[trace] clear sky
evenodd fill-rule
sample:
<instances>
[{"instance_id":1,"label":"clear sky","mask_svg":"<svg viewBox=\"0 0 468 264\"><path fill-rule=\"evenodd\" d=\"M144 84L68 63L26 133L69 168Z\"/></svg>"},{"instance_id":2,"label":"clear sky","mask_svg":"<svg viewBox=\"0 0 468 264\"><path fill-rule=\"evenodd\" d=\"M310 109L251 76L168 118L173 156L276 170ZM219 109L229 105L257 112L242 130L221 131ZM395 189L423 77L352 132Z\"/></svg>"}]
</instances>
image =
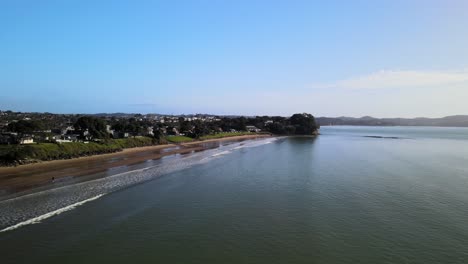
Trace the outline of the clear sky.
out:
<instances>
[{"instance_id":1,"label":"clear sky","mask_svg":"<svg viewBox=\"0 0 468 264\"><path fill-rule=\"evenodd\" d=\"M44 111L60 113L133 112L178 114L197 113L263 115L289 115L296 112L309 112L317 116L434 117L468 113L468 1L439 0L299 1L292 0L244 1L139 1L89 1L5 0L0 2L0 110Z\"/></svg>"}]
</instances>

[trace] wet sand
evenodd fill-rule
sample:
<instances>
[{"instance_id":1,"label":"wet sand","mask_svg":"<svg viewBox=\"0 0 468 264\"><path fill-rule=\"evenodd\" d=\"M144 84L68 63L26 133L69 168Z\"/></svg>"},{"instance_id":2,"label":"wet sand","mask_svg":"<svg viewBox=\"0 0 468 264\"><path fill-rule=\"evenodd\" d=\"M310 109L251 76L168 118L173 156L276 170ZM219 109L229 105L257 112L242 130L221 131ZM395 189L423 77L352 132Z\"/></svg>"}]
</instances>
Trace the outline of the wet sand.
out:
<instances>
[{"instance_id":1,"label":"wet sand","mask_svg":"<svg viewBox=\"0 0 468 264\"><path fill-rule=\"evenodd\" d=\"M147 161L159 159L165 156L190 153L218 147L223 142L234 142L257 138L268 137L268 135L246 135L240 136L191 142L179 144L172 144L126 149L120 152L76 158L72 159L64 160L47 161L39 163L22 165L15 167L0 167L0 198L20 192L29 191L33 190L37 188L59 183L64 184L87 180L86 176L102 174L100 177L108 176L130 170L129 166L141 164Z\"/></svg>"}]
</instances>

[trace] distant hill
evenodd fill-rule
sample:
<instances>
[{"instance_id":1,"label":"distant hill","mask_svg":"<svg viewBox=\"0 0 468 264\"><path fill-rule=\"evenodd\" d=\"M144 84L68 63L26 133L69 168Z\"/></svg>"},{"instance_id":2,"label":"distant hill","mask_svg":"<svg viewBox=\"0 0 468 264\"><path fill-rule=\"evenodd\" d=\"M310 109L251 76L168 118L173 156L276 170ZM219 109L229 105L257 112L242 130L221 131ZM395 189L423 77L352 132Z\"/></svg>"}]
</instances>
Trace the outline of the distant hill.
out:
<instances>
[{"instance_id":1,"label":"distant hill","mask_svg":"<svg viewBox=\"0 0 468 264\"><path fill-rule=\"evenodd\" d=\"M376 118L368 116L360 117L362 118L344 117L331 118L329 117L321 117L315 118L320 126L337 125L374 126L429 126L452 127L468 127L468 115L456 115L454 116L450 116L439 118Z\"/></svg>"}]
</instances>

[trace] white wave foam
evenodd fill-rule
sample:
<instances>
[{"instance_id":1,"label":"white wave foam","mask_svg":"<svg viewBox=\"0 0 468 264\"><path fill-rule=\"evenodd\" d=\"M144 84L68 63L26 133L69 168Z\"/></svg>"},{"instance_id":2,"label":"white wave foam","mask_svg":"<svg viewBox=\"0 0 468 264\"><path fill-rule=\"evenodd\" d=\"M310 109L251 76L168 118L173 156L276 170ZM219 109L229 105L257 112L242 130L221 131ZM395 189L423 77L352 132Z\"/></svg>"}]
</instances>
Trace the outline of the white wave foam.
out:
<instances>
[{"instance_id":1,"label":"white wave foam","mask_svg":"<svg viewBox=\"0 0 468 264\"><path fill-rule=\"evenodd\" d=\"M227 151L223 151L212 155L212 157L215 157L228 154L231 153L230 151L226 150Z\"/></svg>"},{"instance_id":2,"label":"white wave foam","mask_svg":"<svg viewBox=\"0 0 468 264\"><path fill-rule=\"evenodd\" d=\"M64 212L72 210L77 207L86 203L97 199L103 196L105 194L101 194L94 197L75 203L67 206L48 213L39 216L19 223L15 225L0 230L0 232L4 232L16 229L23 226L27 225L40 223L42 221L49 218L60 214Z\"/></svg>"},{"instance_id":3,"label":"white wave foam","mask_svg":"<svg viewBox=\"0 0 468 264\"><path fill-rule=\"evenodd\" d=\"M134 184L153 179L161 175L180 170L198 164L202 164L221 156L232 153L235 149L255 147L271 143L277 139L273 139L245 141L239 144L235 144L230 146L222 146L216 149L208 150L188 156L175 159L167 159L162 163L147 167L130 171L119 173L106 177L65 186L8 199L0 202L0 212L4 213L9 217L0 217L0 226L7 226L7 228L1 229L0 233L6 231L13 230L26 225L39 223L44 220L51 217L73 209L85 203L99 198L103 195ZM50 200L50 196L56 198L55 203L51 206L48 204L43 204L31 203L32 200L43 199ZM76 203L63 207L60 201L76 201ZM16 222L28 217L28 220L18 223ZM91 196L92 198L86 199Z\"/></svg>"},{"instance_id":4,"label":"white wave foam","mask_svg":"<svg viewBox=\"0 0 468 264\"><path fill-rule=\"evenodd\" d=\"M270 139L266 141L255 142L251 142L253 143L245 146L246 147L256 147L268 144L270 144L277 140L276 138L272 138L274 139Z\"/></svg>"},{"instance_id":5,"label":"white wave foam","mask_svg":"<svg viewBox=\"0 0 468 264\"><path fill-rule=\"evenodd\" d=\"M247 148L251 148L260 146L272 143L278 139L276 138L272 138L267 140L262 140L254 141L256 140L246 142L236 146L230 149L232 151ZM221 153L213 155L214 156L222 155L228 153Z\"/></svg>"}]
</instances>

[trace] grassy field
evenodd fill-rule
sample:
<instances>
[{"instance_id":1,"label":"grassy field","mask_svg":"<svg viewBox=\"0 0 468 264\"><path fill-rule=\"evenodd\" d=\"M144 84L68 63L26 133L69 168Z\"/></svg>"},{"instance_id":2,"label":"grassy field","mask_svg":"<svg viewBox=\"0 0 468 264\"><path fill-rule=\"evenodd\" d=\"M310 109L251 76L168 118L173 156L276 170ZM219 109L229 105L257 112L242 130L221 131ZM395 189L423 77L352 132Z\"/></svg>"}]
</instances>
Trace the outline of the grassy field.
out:
<instances>
[{"instance_id":1,"label":"grassy field","mask_svg":"<svg viewBox=\"0 0 468 264\"><path fill-rule=\"evenodd\" d=\"M167 136L166 139L169 142L174 143L178 143L189 142L193 141L193 138L188 137L184 136Z\"/></svg>"},{"instance_id":2,"label":"grassy field","mask_svg":"<svg viewBox=\"0 0 468 264\"><path fill-rule=\"evenodd\" d=\"M0 163L6 165L18 163L19 161L26 162L37 160L45 161L49 160L64 159L100 154L109 153L120 151L125 148L139 147L146 146L156 145L157 143L155 139L147 137L137 137L139 138L115 139L110 139L103 142L91 142L87 143L79 142L72 142L59 144L55 143L44 143L25 145L4 145L0 146Z\"/></svg>"},{"instance_id":3,"label":"grassy field","mask_svg":"<svg viewBox=\"0 0 468 264\"><path fill-rule=\"evenodd\" d=\"M214 139L229 137L238 136L249 135L253 135L256 133L250 132L226 132L224 133L220 133L209 135L204 136L200 137L201 140Z\"/></svg>"}]
</instances>

